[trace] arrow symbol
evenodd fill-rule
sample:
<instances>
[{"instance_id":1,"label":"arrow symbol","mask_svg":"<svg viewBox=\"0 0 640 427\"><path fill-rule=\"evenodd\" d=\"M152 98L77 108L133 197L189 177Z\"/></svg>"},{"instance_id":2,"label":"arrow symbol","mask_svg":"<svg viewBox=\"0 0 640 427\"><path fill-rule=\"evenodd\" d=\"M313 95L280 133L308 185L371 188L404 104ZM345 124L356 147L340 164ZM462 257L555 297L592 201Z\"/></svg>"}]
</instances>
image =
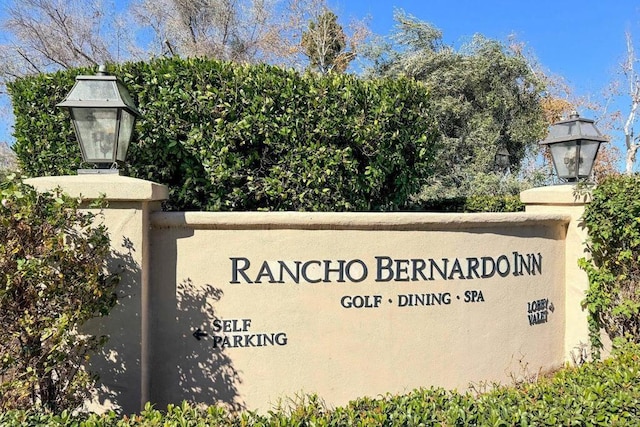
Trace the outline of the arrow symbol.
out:
<instances>
[{"instance_id":1,"label":"arrow symbol","mask_svg":"<svg viewBox=\"0 0 640 427\"><path fill-rule=\"evenodd\" d=\"M199 342L203 337L207 337L208 336L207 332L202 331L200 328L197 328L195 332L192 334L194 338L196 338Z\"/></svg>"}]
</instances>

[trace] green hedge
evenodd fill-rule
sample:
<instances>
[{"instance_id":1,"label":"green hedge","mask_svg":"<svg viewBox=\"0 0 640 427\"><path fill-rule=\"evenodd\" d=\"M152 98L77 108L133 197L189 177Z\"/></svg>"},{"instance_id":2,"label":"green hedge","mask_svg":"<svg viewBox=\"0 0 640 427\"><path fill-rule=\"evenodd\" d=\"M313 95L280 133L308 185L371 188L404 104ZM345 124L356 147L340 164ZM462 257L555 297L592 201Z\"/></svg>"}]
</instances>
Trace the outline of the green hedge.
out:
<instances>
[{"instance_id":1,"label":"green hedge","mask_svg":"<svg viewBox=\"0 0 640 427\"><path fill-rule=\"evenodd\" d=\"M593 356L597 358L602 347L600 334L603 329L614 342L625 341L640 343L640 175L624 176L609 176L592 191L592 201L587 205L583 218L583 225L588 231L587 245L589 257L580 260L580 266L588 273L589 287L584 303L589 313L589 325Z\"/></svg>"},{"instance_id":2,"label":"green hedge","mask_svg":"<svg viewBox=\"0 0 640 427\"><path fill-rule=\"evenodd\" d=\"M405 79L365 80L349 75L306 75L266 65L247 66L207 59L162 58L148 62L128 63L111 67L110 72L120 78L129 89L143 116L137 123L129 158L129 175L169 185L170 191L169 210L292 210L337 211L392 210L404 207L409 196L419 189L427 177L433 174L437 135L434 121L431 116L427 90L422 84ZM73 174L80 165L80 156L67 114L54 106L70 91L76 74L94 74L91 70L78 69L23 78L9 85L15 116L15 150L24 173L29 176Z\"/></svg>"},{"instance_id":3,"label":"green hedge","mask_svg":"<svg viewBox=\"0 0 640 427\"><path fill-rule=\"evenodd\" d=\"M199 408L186 404L168 407L165 412L148 407L139 415L119 417L113 412L102 415L72 415L68 413L49 415L31 411L14 411L0 414L0 425L8 427L19 426L82 426L86 427L119 426L294 426L497 426L640 426L640 352L637 347L630 348L605 362L590 363L574 368L563 369L551 378L543 378L535 383L524 383L514 387L495 387L488 392L476 395L470 392L463 394L435 388L415 390L409 394L357 399L344 407L329 409L315 396L309 396L301 402L262 415L250 412L230 414L220 407Z\"/></svg>"},{"instance_id":4,"label":"green hedge","mask_svg":"<svg viewBox=\"0 0 640 427\"><path fill-rule=\"evenodd\" d=\"M521 212L525 210L525 206L521 201L519 195L508 195L470 195L465 197L461 197L438 199L433 199L414 203L411 209L428 212L474 213L483 212Z\"/></svg>"}]
</instances>

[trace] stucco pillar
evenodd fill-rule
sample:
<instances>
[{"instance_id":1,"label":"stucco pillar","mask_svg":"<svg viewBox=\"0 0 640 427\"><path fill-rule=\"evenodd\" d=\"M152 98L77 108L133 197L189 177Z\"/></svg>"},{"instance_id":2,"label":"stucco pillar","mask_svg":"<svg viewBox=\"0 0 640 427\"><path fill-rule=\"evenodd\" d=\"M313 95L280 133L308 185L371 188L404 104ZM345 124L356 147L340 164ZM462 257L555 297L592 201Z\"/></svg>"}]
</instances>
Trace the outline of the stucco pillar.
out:
<instances>
[{"instance_id":1,"label":"stucco pillar","mask_svg":"<svg viewBox=\"0 0 640 427\"><path fill-rule=\"evenodd\" d=\"M115 256L109 266L110 271L120 271L121 277L118 294L118 304L108 317L95 320L87 328L93 333L110 337L101 354L93 357L89 362L89 368L100 375L101 381L90 405L91 410L114 409L127 413L138 412L149 399L149 286L149 214L160 209L160 202L168 198L168 190L166 186L138 179L116 175L92 175L41 177L25 181L40 191L48 191L58 187L71 196L82 198L85 207L98 198L104 198L109 206L98 211L100 220L107 226Z\"/></svg>"},{"instance_id":2,"label":"stucco pillar","mask_svg":"<svg viewBox=\"0 0 640 427\"><path fill-rule=\"evenodd\" d=\"M526 213L561 213L570 215L571 219L567 230L565 252L565 310L566 314L565 339L565 357L567 361L572 361L572 354L577 356L589 343L587 312L582 309L581 303L584 299L588 288L588 276L578 265L578 259L587 255L586 248L587 230L581 226L581 219L586 205L591 200L588 194L577 195L575 185L558 185L532 189L521 192L521 200L526 206Z\"/></svg>"}]
</instances>

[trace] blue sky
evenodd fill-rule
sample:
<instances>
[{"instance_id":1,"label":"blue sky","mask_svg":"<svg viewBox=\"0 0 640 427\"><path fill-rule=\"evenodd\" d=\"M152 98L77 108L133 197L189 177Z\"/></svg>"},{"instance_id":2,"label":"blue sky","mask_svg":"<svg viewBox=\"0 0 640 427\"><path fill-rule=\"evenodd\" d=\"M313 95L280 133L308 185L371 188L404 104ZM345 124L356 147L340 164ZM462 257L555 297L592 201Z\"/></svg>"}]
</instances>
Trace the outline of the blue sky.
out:
<instances>
[{"instance_id":1,"label":"blue sky","mask_svg":"<svg viewBox=\"0 0 640 427\"><path fill-rule=\"evenodd\" d=\"M392 31L394 10L401 9L424 21L430 22L442 31L445 43L459 47L477 33L493 39L506 41L511 34L525 44L545 69L564 78L577 96L599 99L603 91L616 76L619 65L625 55L625 31L631 31L640 47L640 0L587 0L580 2L541 0L536 1L480 0L327 0L344 23L351 18L361 19L367 17L372 31L380 35L387 35ZM0 140L6 139L10 129L5 116L0 118ZM627 102L622 97L614 104L615 108L626 109ZM598 119L597 112L583 112L582 116ZM116 0L121 4L128 0Z\"/></svg>"},{"instance_id":2,"label":"blue sky","mask_svg":"<svg viewBox=\"0 0 640 427\"><path fill-rule=\"evenodd\" d=\"M513 34L533 51L541 64L552 72L563 76L570 85L580 93L599 92L614 76L617 66L625 55L625 31L630 30L640 42L640 1L624 0L597 1L589 0L578 2L540 0L536 1L500 0L411 0L379 1L330 0L341 17L369 17L371 27L377 34L389 34L393 27L393 13L395 9L402 9L420 19L431 23L442 30L445 42L458 47L478 32L489 38L505 41Z\"/></svg>"}]
</instances>

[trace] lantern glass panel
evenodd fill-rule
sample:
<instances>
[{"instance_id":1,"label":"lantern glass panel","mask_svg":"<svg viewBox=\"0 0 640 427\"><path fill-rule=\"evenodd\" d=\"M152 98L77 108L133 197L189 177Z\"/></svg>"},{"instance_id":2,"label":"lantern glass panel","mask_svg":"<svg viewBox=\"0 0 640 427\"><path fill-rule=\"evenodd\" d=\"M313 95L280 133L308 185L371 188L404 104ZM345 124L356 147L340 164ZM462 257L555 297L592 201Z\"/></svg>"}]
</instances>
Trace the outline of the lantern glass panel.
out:
<instances>
[{"instance_id":1,"label":"lantern glass panel","mask_svg":"<svg viewBox=\"0 0 640 427\"><path fill-rule=\"evenodd\" d=\"M595 160L599 147L600 141L582 140L580 150L580 158L581 156L580 166L578 172L578 176L581 178L585 178L590 176Z\"/></svg>"},{"instance_id":2,"label":"lantern glass panel","mask_svg":"<svg viewBox=\"0 0 640 427\"><path fill-rule=\"evenodd\" d=\"M577 166L576 157L578 148L575 140L566 142L551 144L550 148L555 168L559 178L566 179L577 178L577 173L576 164Z\"/></svg>"},{"instance_id":3,"label":"lantern glass panel","mask_svg":"<svg viewBox=\"0 0 640 427\"><path fill-rule=\"evenodd\" d=\"M77 134L84 156L85 161L96 163L111 163L115 161L117 118L118 109L114 108L72 108L72 115Z\"/></svg>"},{"instance_id":4,"label":"lantern glass panel","mask_svg":"<svg viewBox=\"0 0 640 427\"><path fill-rule=\"evenodd\" d=\"M121 110L121 115L119 132L118 137L117 156L117 160L124 161L127 153L129 142L130 142L134 126L135 116L129 112L125 110Z\"/></svg>"},{"instance_id":5,"label":"lantern glass panel","mask_svg":"<svg viewBox=\"0 0 640 427\"><path fill-rule=\"evenodd\" d=\"M550 144L554 164L559 178L564 179L574 179L589 178L599 146L600 141L580 140L575 140L560 143Z\"/></svg>"}]
</instances>

